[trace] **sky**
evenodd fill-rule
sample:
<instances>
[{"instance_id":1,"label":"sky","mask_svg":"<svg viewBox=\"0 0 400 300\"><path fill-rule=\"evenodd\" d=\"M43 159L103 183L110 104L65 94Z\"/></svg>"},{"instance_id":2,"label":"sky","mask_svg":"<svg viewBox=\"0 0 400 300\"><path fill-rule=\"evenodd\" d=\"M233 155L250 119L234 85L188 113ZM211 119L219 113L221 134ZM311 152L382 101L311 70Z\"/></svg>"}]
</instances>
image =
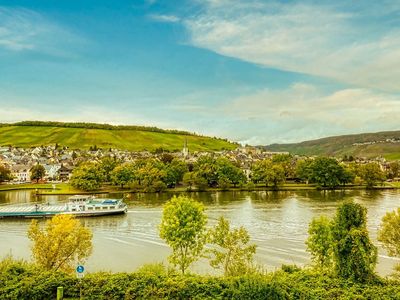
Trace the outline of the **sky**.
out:
<instances>
[{"instance_id":1,"label":"sky","mask_svg":"<svg viewBox=\"0 0 400 300\"><path fill-rule=\"evenodd\" d=\"M226 138L244 144L255 145L294 142L334 135L391 130L400 130L400 0L327 1L209 0L118 0L0 0L0 122L13 122L26 120L77 121L102 123L157 126L163 128L185 130L201 134Z\"/></svg>"}]
</instances>

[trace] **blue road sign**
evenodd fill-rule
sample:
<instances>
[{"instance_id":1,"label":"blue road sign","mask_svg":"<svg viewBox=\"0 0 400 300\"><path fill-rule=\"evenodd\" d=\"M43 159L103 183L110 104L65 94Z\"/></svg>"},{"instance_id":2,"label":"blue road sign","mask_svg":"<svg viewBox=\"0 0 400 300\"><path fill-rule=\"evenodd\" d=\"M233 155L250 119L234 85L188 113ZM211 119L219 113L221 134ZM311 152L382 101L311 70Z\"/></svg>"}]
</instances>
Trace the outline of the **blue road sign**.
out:
<instances>
[{"instance_id":1,"label":"blue road sign","mask_svg":"<svg viewBox=\"0 0 400 300\"><path fill-rule=\"evenodd\" d=\"M78 265L76 269L77 272L79 273L83 273L85 269L84 270L84 266L80 265Z\"/></svg>"}]
</instances>

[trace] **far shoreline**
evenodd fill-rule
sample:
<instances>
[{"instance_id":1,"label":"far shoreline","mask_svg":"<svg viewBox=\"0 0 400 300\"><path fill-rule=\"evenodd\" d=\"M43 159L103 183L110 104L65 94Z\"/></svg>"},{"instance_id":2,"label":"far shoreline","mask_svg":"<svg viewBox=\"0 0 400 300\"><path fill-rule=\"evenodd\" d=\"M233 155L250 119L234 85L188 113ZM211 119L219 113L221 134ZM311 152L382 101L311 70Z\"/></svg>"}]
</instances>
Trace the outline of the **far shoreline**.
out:
<instances>
[{"instance_id":1,"label":"far shoreline","mask_svg":"<svg viewBox=\"0 0 400 300\"><path fill-rule=\"evenodd\" d=\"M114 186L103 186L100 190L87 191L79 190L74 188L68 183L32 183L28 184L0 184L0 192L14 191L35 190L37 196L58 195L56 196L83 194L87 195L94 194L112 194L125 193L129 194L144 193L148 194L169 193L211 192L252 192L269 191L273 192L292 191L332 191L355 190L377 191L378 190L393 190L400 189L400 184L395 185L387 183L381 186L375 186L372 188L367 189L365 185L352 185L340 186L335 188L319 187L313 184L285 184L276 188L271 186L259 186L250 189L237 187L226 188L224 189L220 188L194 189L196 188L189 189L184 186L173 188L169 188L165 190L157 192L147 191L140 191L127 188L122 188Z\"/></svg>"}]
</instances>

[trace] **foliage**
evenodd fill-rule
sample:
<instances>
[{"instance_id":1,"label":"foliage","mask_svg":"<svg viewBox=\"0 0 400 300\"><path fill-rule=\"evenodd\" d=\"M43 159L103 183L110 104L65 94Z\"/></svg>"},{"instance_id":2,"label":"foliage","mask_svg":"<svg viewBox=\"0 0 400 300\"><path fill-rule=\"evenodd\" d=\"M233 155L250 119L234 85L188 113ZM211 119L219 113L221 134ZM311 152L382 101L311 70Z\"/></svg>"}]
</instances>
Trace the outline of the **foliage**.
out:
<instances>
[{"instance_id":1,"label":"foliage","mask_svg":"<svg viewBox=\"0 0 400 300\"><path fill-rule=\"evenodd\" d=\"M375 276L374 270L377 262L377 249L370 240L366 226L366 209L359 204L351 202L344 202L338 209L334 220L333 233L333 237L335 241L334 250L334 259L336 271L339 276L344 278L362 282L372 280Z\"/></svg>"},{"instance_id":2,"label":"foliage","mask_svg":"<svg viewBox=\"0 0 400 300\"><path fill-rule=\"evenodd\" d=\"M37 264L47 270L61 270L67 272L71 272L77 262L82 262L92 253L92 232L87 228L83 227L79 221L75 219L70 215L57 215L46 222L45 226L42 230L36 220L33 220L28 231L28 237L33 242L32 249L32 256Z\"/></svg>"},{"instance_id":3,"label":"foliage","mask_svg":"<svg viewBox=\"0 0 400 300\"><path fill-rule=\"evenodd\" d=\"M394 161L389 163L389 168L387 173L387 177L391 179L393 179L399 177L400 177L400 162L398 161Z\"/></svg>"},{"instance_id":4,"label":"foliage","mask_svg":"<svg viewBox=\"0 0 400 300\"><path fill-rule=\"evenodd\" d=\"M307 248L311 255L312 259L316 266L323 269L327 269L331 268L333 264L332 260L333 248L332 223L327 217L321 215L321 217L313 219L309 226L308 232L309 236L306 242Z\"/></svg>"},{"instance_id":5,"label":"foliage","mask_svg":"<svg viewBox=\"0 0 400 300\"><path fill-rule=\"evenodd\" d=\"M229 184L231 184L235 187L239 184L247 182L246 181L246 177L242 170L231 161L228 159L224 157L219 157L215 162L217 166L218 184L219 188L224 188L222 187L229 188ZM222 184L223 186L220 185Z\"/></svg>"},{"instance_id":6,"label":"foliage","mask_svg":"<svg viewBox=\"0 0 400 300\"><path fill-rule=\"evenodd\" d=\"M111 175L111 180L113 184L118 185L122 188L131 183L135 179L134 170L134 166L131 164L128 163L117 166L112 172Z\"/></svg>"},{"instance_id":7,"label":"foliage","mask_svg":"<svg viewBox=\"0 0 400 300\"><path fill-rule=\"evenodd\" d=\"M184 196L175 197L175 196L164 206L162 220L160 226L160 237L165 240L168 245L172 248L172 253L169 257L169 261L175 266L178 266L183 275L187 269L192 263L198 259L203 249L205 242L205 227L207 220L207 218L204 212L204 205Z\"/></svg>"},{"instance_id":8,"label":"foliage","mask_svg":"<svg viewBox=\"0 0 400 300\"><path fill-rule=\"evenodd\" d=\"M362 179L366 184L367 188L371 188L378 183L382 183L385 179L385 176L379 165L375 163L369 163L364 165L360 166L360 175Z\"/></svg>"},{"instance_id":9,"label":"foliage","mask_svg":"<svg viewBox=\"0 0 400 300\"><path fill-rule=\"evenodd\" d=\"M102 173L103 173L105 183L106 182L111 182L112 180L112 174L113 170L121 163L118 160L112 157L104 157L100 162L99 167Z\"/></svg>"},{"instance_id":10,"label":"foliage","mask_svg":"<svg viewBox=\"0 0 400 300\"><path fill-rule=\"evenodd\" d=\"M400 299L400 286L399 282L382 279L376 282L362 284L338 278L331 275L313 270L294 268L286 268L267 274L255 274L233 277L186 275L180 275L168 273L159 268L144 268L132 273L114 273L101 272L89 274L79 280L75 276L53 271L47 271L27 263L12 260L5 262L0 262L0 300L10 299L29 300L55 299L58 286L64 286L64 295L66 299L79 299L80 286L83 298L88 300L97 299L117 300L122 299L247 299L275 299L279 300L296 299L356 299L360 300L381 299Z\"/></svg>"},{"instance_id":11,"label":"foliage","mask_svg":"<svg viewBox=\"0 0 400 300\"><path fill-rule=\"evenodd\" d=\"M400 257L400 207L396 210L391 212L386 213L386 214L382 219L382 223L379 229L378 234L378 239L383 245L383 246L387 251L390 256ZM397 265L398 270L400 265Z\"/></svg>"},{"instance_id":12,"label":"foliage","mask_svg":"<svg viewBox=\"0 0 400 300\"><path fill-rule=\"evenodd\" d=\"M333 158L321 157L317 157L309 166L308 180L313 183L316 183L318 186L323 187L334 188L340 185L345 184L351 182L354 177L350 172L350 170L345 169L343 166L339 164L337 160Z\"/></svg>"},{"instance_id":13,"label":"foliage","mask_svg":"<svg viewBox=\"0 0 400 300\"><path fill-rule=\"evenodd\" d=\"M246 274L252 268L253 262L253 257L256 251L256 244L249 244L250 240L250 237L246 229L242 227L232 230L228 220L221 216L218 223L209 233L209 241L214 247L208 251L212 256L210 259L210 265L217 269L222 269L225 276L236 276Z\"/></svg>"},{"instance_id":14,"label":"foliage","mask_svg":"<svg viewBox=\"0 0 400 300\"><path fill-rule=\"evenodd\" d=\"M167 187L174 187L182 181L184 175L188 170L187 164L183 161L175 158L165 164L166 174L165 183Z\"/></svg>"},{"instance_id":15,"label":"foliage","mask_svg":"<svg viewBox=\"0 0 400 300\"><path fill-rule=\"evenodd\" d=\"M99 165L97 163L87 162L82 164L73 170L72 175L70 181L71 185L76 188L87 191L95 190L99 188L104 179L104 173L99 169Z\"/></svg>"},{"instance_id":16,"label":"foliage","mask_svg":"<svg viewBox=\"0 0 400 300\"><path fill-rule=\"evenodd\" d=\"M297 162L295 172L296 176L302 180L306 182L307 182L310 180L312 172L311 166L313 161L310 159L304 159L306 160L301 160Z\"/></svg>"},{"instance_id":17,"label":"foliage","mask_svg":"<svg viewBox=\"0 0 400 300\"><path fill-rule=\"evenodd\" d=\"M0 164L0 183L4 182L5 181L11 180L13 178L10 169L4 165Z\"/></svg>"},{"instance_id":18,"label":"foliage","mask_svg":"<svg viewBox=\"0 0 400 300\"><path fill-rule=\"evenodd\" d=\"M42 179L45 175L45 169L42 165L38 164L32 166L30 170L30 177L32 180L36 180L37 182Z\"/></svg>"},{"instance_id":19,"label":"foliage","mask_svg":"<svg viewBox=\"0 0 400 300\"><path fill-rule=\"evenodd\" d=\"M296 165L293 156L290 154L277 154L272 157L272 161L274 164L278 164L282 166L285 172L285 177L287 178L291 178L295 177L295 167Z\"/></svg>"},{"instance_id":20,"label":"foliage","mask_svg":"<svg viewBox=\"0 0 400 300\"><path fill-rule=\"evenodd\" d=\"M264 159L266 160L259 161L254 164L252 168L252 180L256 183L263 182L267 187L270 183L275 188L284 183L285 179L285 171L283 167L279 164L274 164L270 159Z\"/></svg>"}]
</instances>

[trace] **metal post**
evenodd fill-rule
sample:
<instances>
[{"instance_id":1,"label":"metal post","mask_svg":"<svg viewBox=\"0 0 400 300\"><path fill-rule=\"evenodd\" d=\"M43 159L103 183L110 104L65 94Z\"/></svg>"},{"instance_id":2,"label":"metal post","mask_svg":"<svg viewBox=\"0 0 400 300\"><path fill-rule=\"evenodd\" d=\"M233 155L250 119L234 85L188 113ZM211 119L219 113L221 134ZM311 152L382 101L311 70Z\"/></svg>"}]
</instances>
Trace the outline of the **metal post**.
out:
<instances>
[{"instance_id":1,"label":"metal post","mask_svg":"<svg viewBox=\"0 0 400 300\"><path fill-rule=\"evenodd\" d=\"M63 300L63 287L57 287L57 300Z\"/></svg>"}]
</instances>

